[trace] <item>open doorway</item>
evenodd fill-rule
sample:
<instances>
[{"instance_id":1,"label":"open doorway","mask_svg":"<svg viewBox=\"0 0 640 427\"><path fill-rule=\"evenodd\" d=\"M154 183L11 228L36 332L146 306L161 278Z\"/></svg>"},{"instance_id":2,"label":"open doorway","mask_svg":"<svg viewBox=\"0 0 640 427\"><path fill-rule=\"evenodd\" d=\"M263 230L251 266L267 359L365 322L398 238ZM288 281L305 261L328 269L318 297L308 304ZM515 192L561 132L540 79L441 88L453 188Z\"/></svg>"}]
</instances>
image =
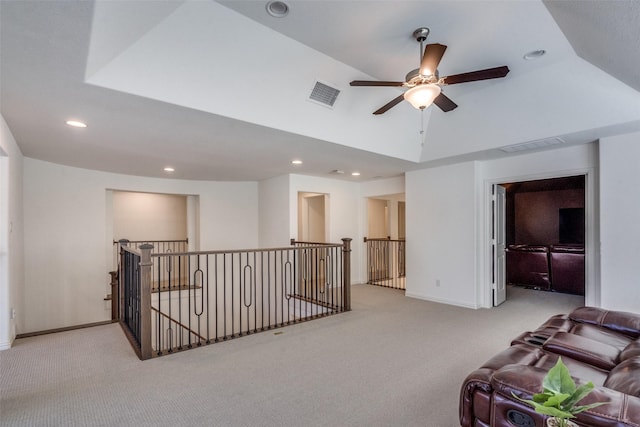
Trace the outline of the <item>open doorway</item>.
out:
<instances>
[{"instance_id":1,"label":"open doorway","mask_svg":"<svg viewBox=\"0 0 640 427\"><path fill-rule=\"evenodd\" d=\"M327 243L329 240L327 222L328 224L329 195L321 193L299 192L298 195L298 240L306 242L323 243Z\"/></svg>"},{"instance_id":2,"label":"open doorway","mask_svg":"<svg viewBox=\"0 0 640 427\"><path fill-rule=\"evenodd\" d=\"M566 177L504 183L494 186L494 209L499 209L499 203L496 204L495 189L502 188L504 192L503 222L500 218L500 211L494 210L494 229L493 233L494 251L493 261L494 297L499 294L500 286L505 286L505 296L509 286L519 286L544 291L576 295L584 297L586 286L586 268L587 250L585 245L586 239L586 175L579 175ZM504 249L496 247L499 234L504 232ZM501 303L500 298L495 298L494 305ZM503 253L503 267L499 261Z\"/></svg>"},{"instance_id":3,"label":"open doorway","mask_svg":"<svg viewBox=\"0 0 640 427\"><path fill-rule=\"evenodd\" d=\"M367 199L367 235L364 240L366 247L366 267L368 284L399 289L406 289L405 278L406 265L405 218L405 196L403 193L383 196L371 197Z\"/></svg>"},{"instance_id":4,"label":"open doorway","mask_svg":"<svg viewBox=\"0 0 640 427\"><path fill-rule=\"evenodd\" d=\"M329 243L328 223L329 213L329 195L324 193L298 192L298 241L306 245L297 254L297 269L299 276L299 286L296 293L299 298L318 301L319 296L324 294L328 285L326 268L329 263L328 259L331 255L330 251L318 244Z\"/></svg>"}]
</instances>

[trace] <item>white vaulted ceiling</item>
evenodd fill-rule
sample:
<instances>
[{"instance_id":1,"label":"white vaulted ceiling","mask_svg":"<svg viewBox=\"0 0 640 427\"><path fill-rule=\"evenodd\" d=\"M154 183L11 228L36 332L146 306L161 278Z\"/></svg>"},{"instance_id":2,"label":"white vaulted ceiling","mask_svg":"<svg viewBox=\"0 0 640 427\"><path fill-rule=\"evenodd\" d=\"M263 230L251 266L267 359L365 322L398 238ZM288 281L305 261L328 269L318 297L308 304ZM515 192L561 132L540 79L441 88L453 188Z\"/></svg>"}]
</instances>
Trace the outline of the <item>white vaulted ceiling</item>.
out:
<instances>
[{"instance_id":1,"label":"white vaulted ceiling","mask_svg":"<svg viewBox=\"0 0 640 427\"><path fill-rule=\"evenodd\" d=\"M610 2L550 1L288 1L291 13L283 19L266 14L266 1L44 1L0 2L1 112L25 156L72 166L146 176L167 176L161 169L168 164L176 168L174 178L224 180L258 180L289 173L327 176L332 170L361 171L361 180L390 176L440 163L507 155L497 148L557 136L570 143L585 143L606 136L640 129L640 3L634 0ZM421 25L431 29L427 42L448 45L438 71L443 76L507 64L511 71L506 78L447 86L443 91L460 106L447 114L432 106L421 114L404 101L379 117L370 113L401 93L398 88L349 87L351 79L403 81L405 74L419 64L418 45L410 34ZM307 100L316 79L341 90L332 110ZM69 117L88 121L87 129L70 129L63 124ZM524 61L524 53L543 48L548 54L536 60ZM303 158L303 166L290 165L292 158Z\"/></svg>"}]
</instances>

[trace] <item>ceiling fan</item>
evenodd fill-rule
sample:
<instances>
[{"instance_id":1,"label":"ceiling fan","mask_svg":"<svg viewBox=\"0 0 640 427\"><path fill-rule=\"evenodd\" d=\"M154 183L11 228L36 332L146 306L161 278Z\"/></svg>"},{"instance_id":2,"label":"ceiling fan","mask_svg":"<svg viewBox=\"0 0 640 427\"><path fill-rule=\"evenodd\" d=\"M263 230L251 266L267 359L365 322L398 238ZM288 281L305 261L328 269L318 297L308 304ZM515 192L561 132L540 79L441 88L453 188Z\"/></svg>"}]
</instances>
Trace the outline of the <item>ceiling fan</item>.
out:
<instances>
[{"instance_id":1,"label":"ceiling fan","mask_svg":"<svg viewBox=\"0 0 640 427\"><path fill-rule=\"evenodd\" d=\"M452 75L440 78L438 74L437 68L448 46L440 44L427 44L423 52L423 43L426 39L430 31L427 27L420 27L413 32L413 36L420 44L420 68L412 70L407 74L404 82L386 81L375 81L355 80L350 82L350 86L382 86L403 87L408 88L405 92L392 100L377 110L372 114L377 115L384 113L405 99L416 108L422 110L434 103L443 111L447 112L457 108L457 104L441 92L441 87L447 85L505 77L509 71L508 66L503 66Z\"/></svg>"}]
</instances>

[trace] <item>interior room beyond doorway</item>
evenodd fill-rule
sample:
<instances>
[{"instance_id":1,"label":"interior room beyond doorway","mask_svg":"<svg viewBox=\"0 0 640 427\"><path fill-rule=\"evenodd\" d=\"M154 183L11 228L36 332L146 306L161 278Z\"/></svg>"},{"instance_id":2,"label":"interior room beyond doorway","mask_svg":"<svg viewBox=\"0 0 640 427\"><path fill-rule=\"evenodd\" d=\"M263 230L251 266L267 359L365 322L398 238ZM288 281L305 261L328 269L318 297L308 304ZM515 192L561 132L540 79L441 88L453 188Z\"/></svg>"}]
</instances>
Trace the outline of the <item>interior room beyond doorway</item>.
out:
<instances>
[{"instance_id":1,"label":"interior room beyond doorway","mask_svg":"<svg viewBox=\"0 0 640 427\"><path fill-rule=\"evenodd\" d=\"M547 291L585 296L585 261L586 257L585 240L586 228L585 175L521 182L514 182L502 184L506 191L505 225L506 247L506 282L509 284Z\"/></svg>"}]
</instances>

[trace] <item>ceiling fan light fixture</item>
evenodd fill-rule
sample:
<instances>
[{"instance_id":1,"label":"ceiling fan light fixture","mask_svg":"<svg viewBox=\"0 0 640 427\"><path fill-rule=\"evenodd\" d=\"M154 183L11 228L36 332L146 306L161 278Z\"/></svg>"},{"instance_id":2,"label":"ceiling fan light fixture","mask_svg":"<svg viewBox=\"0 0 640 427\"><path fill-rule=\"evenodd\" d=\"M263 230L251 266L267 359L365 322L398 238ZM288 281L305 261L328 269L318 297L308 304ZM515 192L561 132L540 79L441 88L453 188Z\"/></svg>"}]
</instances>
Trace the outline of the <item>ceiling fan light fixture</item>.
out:
<instances>
[{"instance_id":1,"label":"ceiling fan light fixture","mask_svg":"<svg viewBox=\"0 0 640 427\"><path fill-rule=\"evenodd\" d=\"M430 106L438 95L441 93L441 87L435 84L421 84L423 85L418 85L408 90L404 94L404 99L410 103L414 108L422 110Z\"/></svg>"}]
</instances>

